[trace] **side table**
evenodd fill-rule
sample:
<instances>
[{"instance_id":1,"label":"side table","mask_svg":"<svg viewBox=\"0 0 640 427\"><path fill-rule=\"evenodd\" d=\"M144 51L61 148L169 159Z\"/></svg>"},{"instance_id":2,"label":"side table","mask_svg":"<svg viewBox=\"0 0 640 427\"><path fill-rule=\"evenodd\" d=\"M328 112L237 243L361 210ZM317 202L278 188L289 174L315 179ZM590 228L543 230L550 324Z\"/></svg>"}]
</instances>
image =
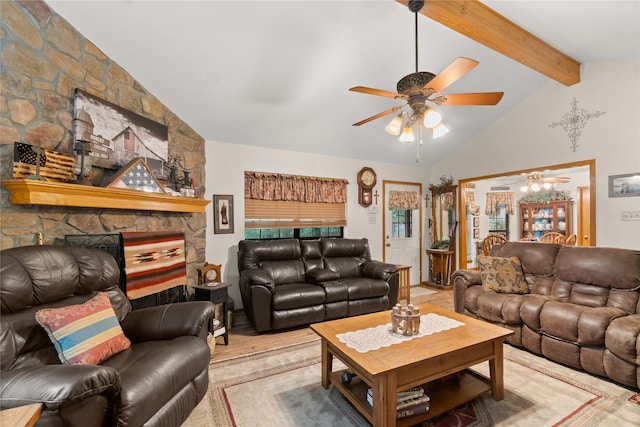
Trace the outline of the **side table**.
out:
<instances>
[{"instance_id":1,"label":"side table","mask_svg":"<svg viewBox=\"0 0 640 427\"><path fill-rule=\"evenodd\" d=\"M227 283L218 283L214 284L194 285L195 300L202 301L210 301L215 304L222 304L222 327L212 331L214 337L216 337L224 334L224 344L228 346L228 335L227 314L228 289L231 285Z\"/></svg>"},{"instance_id":2,"label":"side table","mask_svg":"<svg viewBox=\"0 0 640 427\"><path fill-rule=\"evenodd\" d=\"M429 277L428 284L445 288L450 285L450 277L453 272L454 259L453 258L455 252L450 250L434 249L426 249L429 259Z\"/></svg>"},{"instance_id":3,"label":"side table","mask_svg":"<svg viewBox=\"0 0 640 427\"><path fill-rule=\"evenodd\" d=\"M44 406L42 403L28 404L30 405L21 406L3 410L0 413L0 427L30 427L34 425L40 416Z\"/></svg>"},{"instance_id":4,"label":"side table","mask_svg":"<svg viewBox=\"0 0 640 427\"><path fill-rule=\"evenodd\" d=\"M399 275L399 286L398 301L402 300L406 300L407 304L411 303L410 302L410 273L411 265L398 265Z\"/></svg>"}]
</instances>

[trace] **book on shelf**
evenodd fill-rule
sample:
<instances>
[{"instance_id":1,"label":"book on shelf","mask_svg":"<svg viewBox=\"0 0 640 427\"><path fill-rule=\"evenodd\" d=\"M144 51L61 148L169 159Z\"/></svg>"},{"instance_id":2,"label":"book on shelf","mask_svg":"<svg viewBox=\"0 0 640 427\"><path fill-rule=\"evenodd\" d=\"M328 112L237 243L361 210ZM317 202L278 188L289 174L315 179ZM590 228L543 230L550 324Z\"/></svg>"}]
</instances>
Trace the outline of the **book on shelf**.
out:
<instances>
[{"instance_id":1,"label":"book on shelf","mask_svg":"<svg viewBox=\"0 0 640 427\"><path fill-rule=\"evenodd\" d=\"M396 419L400 419L413 416L421 415L429 412L430 408L430 402L427 395L427 400L422 400L409 406L402 408L396 410Z\"/></svg>"},{"instance_id":2,"label":"book on shelf","mask_svg":"<svg viewBox=\"0 0 640 427\"><path fill-rule=\"evenodd\" d=\"M426 413L429 409L430 401L430 397L426 395L422 387L416 387L396 393L396 404L397 418L402 418L408 416ZM367 391L367 402L373 407L373 393L371 387Z\"/></svg>"}]
</instances>

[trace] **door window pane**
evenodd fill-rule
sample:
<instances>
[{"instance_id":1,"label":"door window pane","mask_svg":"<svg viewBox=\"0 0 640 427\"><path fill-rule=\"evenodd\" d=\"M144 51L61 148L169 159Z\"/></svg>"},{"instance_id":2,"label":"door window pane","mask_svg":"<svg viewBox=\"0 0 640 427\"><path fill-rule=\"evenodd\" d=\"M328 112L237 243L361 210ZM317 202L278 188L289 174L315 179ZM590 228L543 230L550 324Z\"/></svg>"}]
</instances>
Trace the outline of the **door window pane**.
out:
<instances>
[{"instance_id":1,"label":"door window pane","mask_svg":"<svg viewBox=\"0 0 640 427\"><path fill-rule=\"evenodd\" d=\"M392 238L412 238L412 210L392 210Z\"/></svg>"}]
</instances>

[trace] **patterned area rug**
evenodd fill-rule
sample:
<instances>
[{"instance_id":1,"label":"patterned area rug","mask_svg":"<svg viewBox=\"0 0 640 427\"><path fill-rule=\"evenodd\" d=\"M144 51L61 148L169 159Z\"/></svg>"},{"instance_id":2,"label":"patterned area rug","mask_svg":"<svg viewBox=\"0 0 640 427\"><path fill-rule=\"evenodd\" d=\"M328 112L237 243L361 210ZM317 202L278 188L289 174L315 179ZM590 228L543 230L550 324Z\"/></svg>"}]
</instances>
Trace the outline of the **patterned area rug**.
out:
<instances>
[{"instance_id":1,"label":"patterned area rug","mask_svg":"<svg viewBox=\"0 0 640 427\"><path fill-rule=\"evenodd\" d=\"M369 425L332 386L327 391L320 386L319 340L289 347L227 360L210 365L210 386L207 394L185 423L184 427L229 426L365 426ZM554 363L505 344L505 399L496 403L489 394L420 425L438 427L458 426L465 427L503 426L637 426L640 419L640 396L635 392L612 383ZM472 367L476 371L488 376L488 362ZM338 362L334 362L334 370L344 367Z\"/></svg>"}]
</instances>

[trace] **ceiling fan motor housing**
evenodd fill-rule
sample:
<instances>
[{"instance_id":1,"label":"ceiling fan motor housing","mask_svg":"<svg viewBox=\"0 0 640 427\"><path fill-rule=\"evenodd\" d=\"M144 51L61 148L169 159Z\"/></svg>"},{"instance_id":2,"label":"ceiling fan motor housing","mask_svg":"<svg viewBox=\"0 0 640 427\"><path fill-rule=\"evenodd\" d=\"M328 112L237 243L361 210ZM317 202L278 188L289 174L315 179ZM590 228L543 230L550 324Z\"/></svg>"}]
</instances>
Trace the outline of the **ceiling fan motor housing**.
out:
<instances>
[{"instance_id":1,"label":"ceiling fan motor housing","mask_svg":"<svg viewBox=\"0 0 640 427\"><path fill-rule=\"evenodd\" d=\"M411 96L416 95L423 94L422 90L426 84L428 84L435 76L435 74L428 72L418 72L407 75L397 82L397 92L404 95Z\"/></svg>"}]
</instances>

